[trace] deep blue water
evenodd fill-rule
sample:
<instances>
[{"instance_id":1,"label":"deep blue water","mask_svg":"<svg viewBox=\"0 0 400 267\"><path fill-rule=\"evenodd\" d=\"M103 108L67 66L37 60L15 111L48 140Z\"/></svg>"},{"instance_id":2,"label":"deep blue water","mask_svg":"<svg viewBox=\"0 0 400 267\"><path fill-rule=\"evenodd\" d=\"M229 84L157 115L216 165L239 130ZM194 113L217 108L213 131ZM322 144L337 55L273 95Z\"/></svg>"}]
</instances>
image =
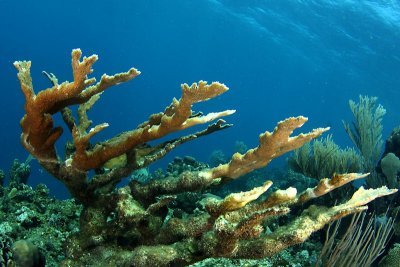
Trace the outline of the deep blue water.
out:
<instances>
[{"instance_id":1,"label":"deep blue water","mask_svg":"<svg viewBox=\"0 0 400 267\"><path fill-rule=\"evenodd\" d=\"M399 100L400 92L400 2L355 0L329 1L273 0L269 1L165 0L121 1L9 1L0 0L1 25L0 46L1 108L0 168L6 171L14 158L25 159L27 154L19 144L20 127L18 123L23 114L23 99L12 63L16 60L32 60L33 83L36 91L49 87L49 83L41 74L42 70L55 73L60 81L71 80L70 52L74 48L81 48L84 55L99 54L100 60L95 64L93 76L100 77L105 71L109 74L125 71L134 66L143 73L131 82L106 91L90 114L95 123L109 122L111 126L98 137L107 138L121 131L131 129L147 118L149 114L162 111L173 97L180 97L180 83L190 83L201 80L220 81L229 86L231 90L218 98L194 107L195 110L214 111L237 108L237 113L225 119L235 127L183 145L162 162L160 166L176 155L191 155L205 161L213 149L222 149L228 154L232 151L235 140L242 140L250 146L257 145L258 133L275 128L276 122L290 116L306 115L310 120L301 131L317 127L331 126L334 139L342 146L351 145L342 126L342 120L350 121L352 117L348 105L348 99L357 100L359 94L379 97L379 102L388 110L384 120L384 138L388 135L392 128L400 124ZM61 194L63 188L34 164L30 184L41 182L51 185L52 194Z\"/></svg>"}]
</instances>

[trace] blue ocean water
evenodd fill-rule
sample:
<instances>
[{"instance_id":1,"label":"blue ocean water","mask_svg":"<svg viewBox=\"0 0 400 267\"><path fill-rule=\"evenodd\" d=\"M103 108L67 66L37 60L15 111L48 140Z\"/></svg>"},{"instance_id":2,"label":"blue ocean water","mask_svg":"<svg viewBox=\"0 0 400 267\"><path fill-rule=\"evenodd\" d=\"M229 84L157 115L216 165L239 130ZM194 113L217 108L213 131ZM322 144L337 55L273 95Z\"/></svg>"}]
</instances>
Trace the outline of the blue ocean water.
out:
<instances>
[{"instance_id":1,"label":"blue ocean water","mask_svg":"<svg viewBox=\"0 0 400 267\"><path fill-rule=\"evenodd\" d=\"M106 139L122 131L131 129L148 118L149 114L162 111L174 97L180 98L180 84L202 80L223 82L231 89L225 94L193 108L207 112L235 108L237 113L225 119L235 127L194 141L180 147L158 165L162 167L174 156L190 155L205 161L213 150L222 149L228 154L232 152L236 140L244 141L249 147L256 146L259 133L273 129L278 121L291 116L304 115L310 119L301 131L330 126L336 142L343 146L351 145L342 125L342 120L353 120L348 105L348 99L357 100L359 94L379 97L379 102L388 110L384 120L384 138L388 135L392 128L400 124L399 100L400 96L400 2L371 0L315 1L290 0L252 1L214 0L192 1L185 0L85 1L22 1L0 0L1 25L0 46L0 58L1 108L0 169L7 170L15 157L23 160L28 156L19 143L20 130L18 122L23 115L24 100L12 63L16 60L32 60L32 76L36 92L51 85L41 73L44 70L54 73L60 81L72 80L70 52L74 48L81 48L84 55L99 54L100 60L95 64L93 76L98 78L104 73L110 74L125 71L132 67L138 68L142 74L129 83L120 85L105 92L90 114L94 123L108 122L111 126L97 138ZM64 188L34 163L30 184L44 182L50 186L53 194L65 196Z\"/></svg>"}]
</instances>

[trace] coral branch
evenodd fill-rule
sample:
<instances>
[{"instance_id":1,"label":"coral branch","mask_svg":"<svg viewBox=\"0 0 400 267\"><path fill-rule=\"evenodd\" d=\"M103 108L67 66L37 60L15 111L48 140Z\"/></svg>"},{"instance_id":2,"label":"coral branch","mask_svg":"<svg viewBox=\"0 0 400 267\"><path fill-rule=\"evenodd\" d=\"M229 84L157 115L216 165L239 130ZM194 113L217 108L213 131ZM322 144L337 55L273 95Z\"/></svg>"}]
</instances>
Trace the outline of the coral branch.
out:
<instances>
[{"instance_id":1,"label":"coral branch","mask_svg":"<svg viewBox=\"0 0 400 267\"><path fill-rule=\"evenodd\" d=\"M186 129L195 125L207 123L224 116L232 115L235 110L228 110L221 112L208 114L204 116L196 116L192 117L192 112L191 108L192 104L209 99L229 90L225 85L215 82L209 85L205 81L200 81L198 85L194 83L190 88L185 83L182 87L183 94L181 100L174 99L171 105L161 114L152 115L148 121L140 125L134 130L125 132L98 145L91 149L87 149L90 137L89 134L75 130L73 135L77 150L73 158L72 166L80 170L85 171L99 167L107 161L122 154L126 153L137 146L152 140L158 139L170 133ZM95 133L104 127L94 129Z\"/></svg>"},{"instance_id":2,"label":"coral branch","mask_svg":"<svg viewBox=\"0 0 400 267\"><path fill-rule=\"evenodd\" d=\"M307 201L313 198L319 197L328 193L335 189L344 185L357 179L361 179L369 175L369 173L365 174L351 173L347 174L334 174L332 178L331 179L325 178L320 180L320 181L316 187L307 189L307 190L300 195L298 199L298 203L306 202Z\"/></svg>"},{"instance_id":3,"label":"coral branch","mask_svg":"<svg viewBox=\"0 0 400 267\"><path fill-rule=\"evenodd\" d=\"M289 212L287 208L265 210L256 214L246 216L238 223L233 223L221 216L215 223L213 230L203 235L199 243L194 243L194 238L187 238L180 242L175 242L170 245L163 245L161 250L156 246L142 246L134 250L133 254L135 261L141 266L167 266L173 264L178 264L184 262L187 264L199 260L199 258L214 257L249 258L256 258L269 257L290 246L304 242L313 232L317 231L330 222L338 219L350 214L359 212L366 209L365 204L379 197L394 193L397 190L391 190L384 187L377 189L372 189L368 190L360 189L353 195L352 199L343 204L329 208L312 205L293 221L287 225L279 227L276 231L271 234L263 234L259 224L265 217L283 214ZM156 254L162 251L169 251L172 253L167 257L161 253L158 257ZM176 251L177 246L181 249L186 247L185 253ZM194 249L188 250L189 246ZM196 226L196 230L201 226ZM180 228L184 228L183 224ZM188 236L192 236L188 232Z\"/></svg>"},{"instance_id":4,"label":"coral branch","mask_svg":"<svg viewBox=\"0 0 400 267\"><path fill-rule=\"evenodd\" d=\"M306 134L300 134L294 137L289 137L295 129L301 127L307 120L307 118L301 116L299 117L292 117L278 123L278 124L272 133L268 132L268 131L260 135L260 145L256 148L249 150L243 155L239 153L235 153L229 163L221 165L211 170L211 175L214 179L220 177L230 179L234 179L253 170L263 167L270 163L275 158L283 154L300 147L305 143L319 136L330 128L321 128L315 129L311 132Z\"/></svg>"},{"instance_id":5,"label":"coral branch","mask_svg":"<svg viewBox=\"0 0 400 267\"><path fill-rule=\"evenodd\" d=\"M262 194L268 190L272 184L272 181L267 181L262 186L254 188L251 190L246 192L234 193L230 194L222 200L209 201L206 206L208 212L213 215L219 215L224 213L242 208L250 202L255 200Z\"/></svg>"},{"instance_id":6,"label":"coral branch","mask_svg":"<svg viewBox=\"0 0 400 267\"><path fill-rule=\"evenodd\" d=\"M54 83L54 74L50 79L53 83L53 87L47 89L35 94L30 73L31 61L16 61L14 64L18 71L18 76L26 101L25 107L26 113L21 121L21 125L23 132L21 138L23 144L26 149L39 160L57 160L54 144L62 134L62 128L53 126L54 123L51 115L71 105L84 103L88 101L92 96L105 90L109 87L129 80L137 76L140 72L133 68L127 72L111 76L104 75L99 83L87 88L88 85L95 83L95 78L88 79L86 76L92 72L91 66L97 61L97 56L85 57L80 62L81 52L78 48L72 51L72 65L74 82Z\"/></svg>"},{"instance_id":7,"label":"coral branch","mask_svg":"<svg viewBox=\"0 0 400 267\"><path fill-rule=\"evenodd\" d=\"M382 188L365 190L361 188L356 192L350 200L343 204L329 208L316 206L311 206L292 222L286 226L282 226L269 236L260 237L256 239L244 241L239 243L238 252L235 257L255 258L268 257L290 246L304 242L312 233L320 229L330 222L351 214L367 209L366 204L377 198L395 193L398 190L388 189L385 187L380 187Z\"/></svg>"},{"instance_id":8,"label":"coral branch","mask_svg":"<svg viewBox=\"0 0 400 267\"><path fill-rule=\"evenodd\" d=\"M267 132L260 135L260 145L256 148L248 150L245 154L235 153L229 163L220 165L214 168L206 170L200 172L184 173L177 177L168 177L164 179L153 181L145 185L141 185L137 183L132 183L131 188L139 198L146 199L150 199L158 195L165 194L173 194L186 191L200 190L207 187L216 182L218 183L221 179L225 182L250 172L256 169L264 167L268 164L275 158L287 152L297 148L310 140L319 136L330 128L321 128L315 129L311 132L306 134L300 134L294 137L290 137L291 133L297 128L302 126L308 119L301 116L299 117L293 117L279 122L273 133Z\"/></svg>"}]
</instances>

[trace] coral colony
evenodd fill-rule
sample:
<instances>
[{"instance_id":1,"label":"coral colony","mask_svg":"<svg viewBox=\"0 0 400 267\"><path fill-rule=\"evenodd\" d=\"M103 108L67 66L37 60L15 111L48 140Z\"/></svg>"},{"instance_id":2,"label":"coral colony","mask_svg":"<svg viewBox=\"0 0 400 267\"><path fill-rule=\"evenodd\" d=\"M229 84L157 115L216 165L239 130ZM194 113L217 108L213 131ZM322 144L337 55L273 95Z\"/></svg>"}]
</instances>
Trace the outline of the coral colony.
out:
<instances>
[{"instance_id":1,"label":"coral colony","mask_svg":"<svg viewBox=\"0 0 400 267\"><path fill-rule=\"evenodd\" d=\"M288 214L293 206L301 210L303 203L326 194L339 187L368 175L355 173L335 174L330 178L321 179L316 186L301 192L292 187L272 192L266 197L259 197L272 186L271 180L246 192L232 193L223 198L216 198L211 195L203 200L203 208L191 214L174 213L171 203L182 193L199 191L225 184L255 170L266 166L275 158L300 147L307 142L322 135L329 128L317 128L308 133L291 136L292 132L308 121L304 116L292 117L279 122L274 130L260 135L258 146L242 154L236 152L228 162L212 167L188 171L143 182L132 180L125 187L117 187L118 183L134 171L145 168L178 146L191 140L231 127L221 118L234 114L234 109L207 114L192 112L192 105L218 96L229 90L225 85L217 82L209 83L202 81L189 85L183 83L181 99L175 99L161 112L151 115L148 120L134 128L101 142L91 142L93 136L107 128L107 123L92 126L87 113L105 90L117 84L127 82L139 75L139 71L133 68L125 72L113 75L103 75L99 81L88 77L98 57L94 55L81 59L81 50L75 48L72 52L73 81L59 83L55 75L46 73L53 86L37 93L33 90L30 68L31 61L18 61L14 63L25 99L25 114L21 121L22 132L21 141L26 150L37 159L41 166L66 186L75 200L83 206L79 222L79 231L66 240L66 259L62 262L63 266L90 266L102 263L112 266L183 266L213 257L238 258L259 258L271 256L291 246L304 242L314 232L335 220L365 210L366 204L377 198L395 193L396 189L389 189L385 186L375 189L359 188L348 201L330 207L310 205L288 222L271 232L264 229L263 224L267 219ZM63 128L56 126L53 117L60 113L72 138L65 146L64 154L58 154L55 145L63 133ZM149 146L149 141L153 141L202 123L206 125L203 130ZM73 116L71 106L78 105L77 116Z\"/></svg>"}]
</instances>

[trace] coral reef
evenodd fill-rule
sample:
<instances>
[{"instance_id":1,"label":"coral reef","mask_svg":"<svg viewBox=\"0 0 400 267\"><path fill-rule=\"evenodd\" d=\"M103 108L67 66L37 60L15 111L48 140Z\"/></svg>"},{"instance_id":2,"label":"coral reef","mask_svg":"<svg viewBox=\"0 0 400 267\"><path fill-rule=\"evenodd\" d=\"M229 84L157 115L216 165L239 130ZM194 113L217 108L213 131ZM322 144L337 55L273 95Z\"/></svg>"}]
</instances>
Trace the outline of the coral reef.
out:
<instances>
[{"instance_id":1,"label":"coral reef","mask_svg":"<svg viewBox=\"0 0 400 267\"><path fill-rule=\"evenodd\" d=\"M10 178L9 182L9 186L17 188L19 186L23 184L27 184L30 173L30 167L29 163L32 158L28 156L28 158L25 162L21 163L18 159L14 159L12 166L10 170L9 178Z\"/></svg>"},{"instance_id":2,"label":"coral reef","mask_svg":"<svg viewBox=\"0 0 400 267\"><path fill-rule=\"evenodd\" d=\"M204 209L184 217L174 217L169 205L179 194L198 191L234 180L252 171L266 166L275 158L300 147L325 132L328 128L317 128L308 133L291 136L294 130L300 127L308 120L304 116L292 117L279 122L273 132L265 132L259 136L259 146L242 153L235 153L229 162L210 168L185 171L143 183L133 179L127 186L117 188L117 184L135 170L144 168L161 158L176 147L184 143L229 127L221 118L232 114L235 110L228 110L206 114L192 111L192 105L219 96L229 89L218 81L208 84L203 81L191 85L183 84L181 99L176 99L162 112L151 115L149 119L132 130L124 132L103 142L91 143L92 137L107 127L107 122L90 128L91 122L86 113L99 98L101 93L112 86L129 81L141 73L133 68L126 72L110 76L102 75L100 82L87 76L92 73L92 66L98 59L96 55L81 59L81 51L77 49L72 52L73 81L59 84L54 74L46 74L53 86L36 94L33 89L29 61L14 62L25 98L25 114L21 121L22 132L21 140L26 150L36 158L43 167L66 186L74 198L83 205L79 233L68 239L66 246L67 261L62 262L64 266L106 263L111 266L175 266L186 265L211 257L244 258L258 258L271 256L290 246L304 242L313 233L332 221L366 209L366 204L378 197L392 194L398 190L384 187L366 190L362 187L346 202L330 207L310 205L291 221L270 233L264 230L263 223L266 219L288 214L292 206L296 207L357 179L363 178L368 174L334 174L331 179L322 178L316 186L299 193L292 187L282 190L277 190L264 199L258 198L272 186L271 180L248 191L229 194L223 199L211 197L204 199ZM56 127L53 115L60 113L72 137L72 142L67 143L64 158L57 154L55 144L63 132L62 127ZM149 142L193 126L211 123L203 130L150 146ZM79 105L76 120L71 109L71 105Z\"/></svg>"},{"instance_id":3,"label":"coral reef","mask_svg":"<svg viewBox=\"0 0 400 267\"><path fill-rule=\"evenodd\" d=\"M44 266L44 256L46 260L46 266L58 266L60 261L65 259L63 251L63 244L68 237L73 233L78 231L78 220L81 208L74 200L58 200L49 196L49 190L45 185L41 184L34 189L23 183L17 184L18 179L11 177L8 186L0 186L0 266L16 266ZM18 172L11 171L16 169L16 159L9 174L18 176ZM26 260L36 262L34 265L20 264ZM28 166L22 166L26 169Z\"/></svg>"},{"instance_id":4,"label":"coral reef","mask_svg":"<svg viewBox=\"0 0 400 267\"><path fill-rule=\"evenodd\" d=\"M318 250L320 250L320 244L312 240L312 242L307 241L295 247L291 247L283 251L278 254L266 258L254 260L255 259L239 259L217 258L210 258L194 264L189 267L240 267L244 266L251 267L275 267L279 266L286 267L295 267L314 266L318 257Z\"/></svg>"},{"instance_id":5,"label":"coral reef","mask_svg":"<svg viewBox=\"0 0 400 267\"><path fill-rule=\"evenodd\" d=\"M13 259L12 250L12 239L7 236L1 233L0 234L0 266L10 266L12 263L12 257Z\"/></svg>"}]
</instances>

